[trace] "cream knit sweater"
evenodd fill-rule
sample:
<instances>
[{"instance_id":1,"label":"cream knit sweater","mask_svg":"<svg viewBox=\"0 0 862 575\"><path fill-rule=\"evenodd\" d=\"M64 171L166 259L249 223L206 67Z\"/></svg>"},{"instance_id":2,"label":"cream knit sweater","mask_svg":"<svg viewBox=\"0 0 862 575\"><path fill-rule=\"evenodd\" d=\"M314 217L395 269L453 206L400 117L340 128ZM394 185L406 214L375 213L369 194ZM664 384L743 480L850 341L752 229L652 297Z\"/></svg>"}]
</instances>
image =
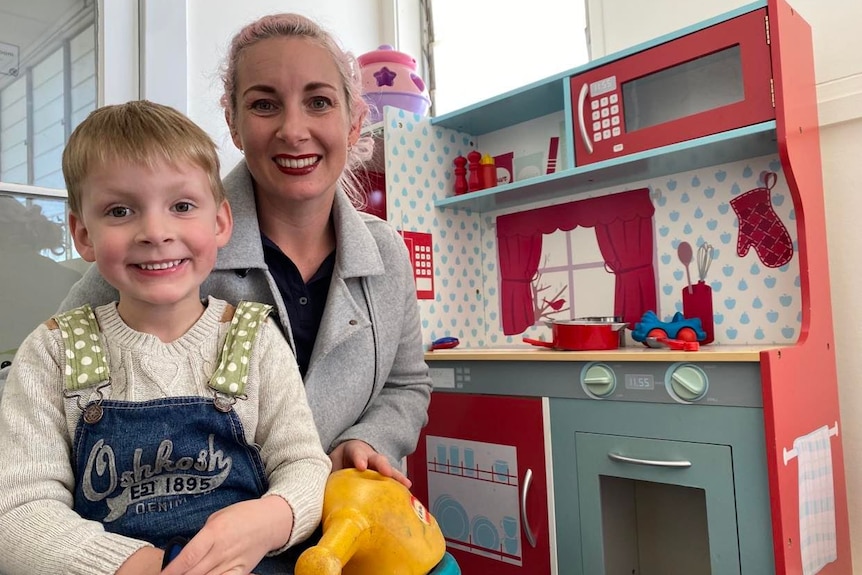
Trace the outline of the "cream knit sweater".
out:
<instances>
[{"instance_id":1,"label":"cream knit sweater","mask_svg":"<svg viewBox=\"0 0 862 575\"><path fill-rule=\"evenodd\" d=\"M4 575L97 575L114 573L130 555L147 543L106 532L98 522L84 520L71 510L73 499L72 441L81 412L74 399L64 399L64 347L58 330L49 323L38 327L24 342L16 356L0 406L0 572ZM321 447L292 351L273 322L269 319L254 342L246 391L248 398L234 404L249 443L257 443L270 484L268 494L280 495L291 505L295 521L288 546L307 537L320 522L324 487L332 464ZM102 343L108 355L112 377L105 399L143 401L173 396L210 395L207 386L226 334L233 308L221 300L210 298L205 313L184 336L170 343L162 343L157 337L132 330L120 318L113 303L95 309L102 332Z\"/></svg>"}]
</instances>

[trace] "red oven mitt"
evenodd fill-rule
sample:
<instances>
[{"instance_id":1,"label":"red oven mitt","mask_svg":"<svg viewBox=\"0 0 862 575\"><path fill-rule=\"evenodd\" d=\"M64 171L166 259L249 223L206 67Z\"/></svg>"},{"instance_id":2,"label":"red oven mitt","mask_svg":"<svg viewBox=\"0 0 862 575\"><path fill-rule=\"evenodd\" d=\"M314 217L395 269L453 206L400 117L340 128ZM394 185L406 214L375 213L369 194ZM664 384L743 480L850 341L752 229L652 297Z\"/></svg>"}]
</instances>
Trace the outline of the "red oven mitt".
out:
<instances>
[{"instance_id":1,"label":"red oven mitt","mask_svg":"<svg viewBox=\"0 0 862 575\"><path fill-rule=\"evenodd\" d=\"M772 207L770 196L770 191L777 181L777 175L772 172L764 172L763 179L765 186L753 189L731 200L730 203L739 220L739 231L737 247L738 257L744 257L752 246L764 265L771 268L777 268L789 262L793 254L792 240L786 228Z\"/></svg>"}]
</instances>

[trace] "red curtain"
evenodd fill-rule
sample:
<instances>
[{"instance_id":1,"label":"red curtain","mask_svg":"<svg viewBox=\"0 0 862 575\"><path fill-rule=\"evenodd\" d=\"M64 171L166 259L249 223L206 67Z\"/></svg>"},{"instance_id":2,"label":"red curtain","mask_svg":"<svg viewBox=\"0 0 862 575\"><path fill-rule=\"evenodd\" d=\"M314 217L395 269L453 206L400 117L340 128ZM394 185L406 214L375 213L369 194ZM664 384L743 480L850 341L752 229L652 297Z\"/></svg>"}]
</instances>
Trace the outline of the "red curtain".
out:
<instances>
[{"instance_id":1,"label":"red curtain","mask_svg":"<svg viewBox=\"0 0 862 575\"><path fill-rule=\"evenodd\" d=\"M531 289L531 282L538 268L542 247L542 233L526 235L501 235L500 223L498 219L498 249L501 280L501 315L503 331L507 335L521 333L536 322Z\"/></svg>"},{"instance_id":2,"label":"red curtain","mask_svg":"<svg viewBox=\"0 0 862 575\"><path fill-rule=\"evenodd\" d=\"M627 323L637 323L644 311L656 309L655 271L653 265L653 250L652 217L655 212L647 188L501 216L497 220L497 236L501 283L501 309L503 330L506 335L520 334L535 323L530 283L538 268L543 236L558 230L569 231L578 226L595 228L598 244L608 270L615 274L615 292L614 315L622 316Z\"/></svg>"}]
</instances>

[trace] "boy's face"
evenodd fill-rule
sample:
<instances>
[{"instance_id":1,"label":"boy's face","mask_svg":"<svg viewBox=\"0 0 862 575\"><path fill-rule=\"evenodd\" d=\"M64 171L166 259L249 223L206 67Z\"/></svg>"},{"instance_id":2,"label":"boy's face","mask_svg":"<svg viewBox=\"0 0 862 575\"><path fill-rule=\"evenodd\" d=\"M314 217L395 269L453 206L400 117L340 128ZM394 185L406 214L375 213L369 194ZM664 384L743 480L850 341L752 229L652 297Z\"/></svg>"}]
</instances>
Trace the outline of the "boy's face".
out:
<instances>
[{"instance_id":1,"label":"boy's face","mask_svg":"<svg viewBox=\"0 0 862 575\"><path fill-rule=\"evenodd\" d=\"M80 215L70 215L70 227L77 250L86 261L95 262L102 276L120 292L120 312L135 306L143 310L166 306L179 310L186 306L200 306L200 285L213 269L218 249L228 242L232 228L232 215L227 201L217 206L206 172L190 162L171 163L160 161L154 167L113 160L97 169L84 181Z\"/></svg>"}]
</instances>

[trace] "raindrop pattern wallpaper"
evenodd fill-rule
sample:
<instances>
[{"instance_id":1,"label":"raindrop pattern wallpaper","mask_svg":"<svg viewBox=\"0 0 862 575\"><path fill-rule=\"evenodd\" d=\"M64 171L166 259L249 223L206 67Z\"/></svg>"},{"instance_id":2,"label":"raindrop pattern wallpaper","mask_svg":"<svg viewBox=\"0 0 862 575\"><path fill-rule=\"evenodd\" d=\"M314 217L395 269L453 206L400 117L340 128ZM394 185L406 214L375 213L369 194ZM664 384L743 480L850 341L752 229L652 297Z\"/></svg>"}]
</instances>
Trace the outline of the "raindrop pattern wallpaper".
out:
<instances>
[{"instance_id":1,"label":"raindrop pattern wallpaper","mask_svg":"<svg viewBox=\"0 0 862 575\"><path fill-rule=\"evenodd\" d=\"M697 281L696 248L705 241L714 246L714 257L705 280L712 289L716 344L790 344L798 340L801 323L801 294L795 210L777 154L637 182L518 208L525 210L648 187L655 210L653 222L659 316L665 321L682 308L682 290L687 286L685 268L676 254L680 241L691 243L695 256L689 268L693 283ZM453 194L453 160L476 147L471 136L431 125L429 119L398 109L385 107L382 142L386 175L388 219L399 229L432 234L435 298L419 302L425 344L445 336L459 337L462 347L526 346L519 336L504 336L500 324L500 303L495 222L497 215L513 212L479 213L463 208L439 210L433 202ZM768 194L768 212L785 228L793 247L792 258L780 267L766 267L753 244L742 258L738 256L739 218L730 201L763 184L762 173L774 172L778 179Z\"/></svg>"},{"instance_id":2,"label":"raindrop pattern wallpaper","mask_svg":"<svg viewBox=\"0 0 862 575\"><path fill-rule=\"evenodd\" d=\"M681 291L686 285L685 268L676 255L680 241L688 241L695 251L705 241L714 246L714 256L705 281L712 289L716 343L737 344L793 343L798 339L801 322L801 295L796 220L794 206L776 155L686 172L651 182L652 199L656 209L654 220L661 316L665 319L682 310ZM794 248L789 262L777 268L766 267L752 245L742 258L738 256L739 218L729 202L746 192L765 185L760 175L765 172L777 173L777 182L769 193L772 212L786 229ZM696 264L691 264L692 281L696 280Z\"/></svg>"}]
</instances>

